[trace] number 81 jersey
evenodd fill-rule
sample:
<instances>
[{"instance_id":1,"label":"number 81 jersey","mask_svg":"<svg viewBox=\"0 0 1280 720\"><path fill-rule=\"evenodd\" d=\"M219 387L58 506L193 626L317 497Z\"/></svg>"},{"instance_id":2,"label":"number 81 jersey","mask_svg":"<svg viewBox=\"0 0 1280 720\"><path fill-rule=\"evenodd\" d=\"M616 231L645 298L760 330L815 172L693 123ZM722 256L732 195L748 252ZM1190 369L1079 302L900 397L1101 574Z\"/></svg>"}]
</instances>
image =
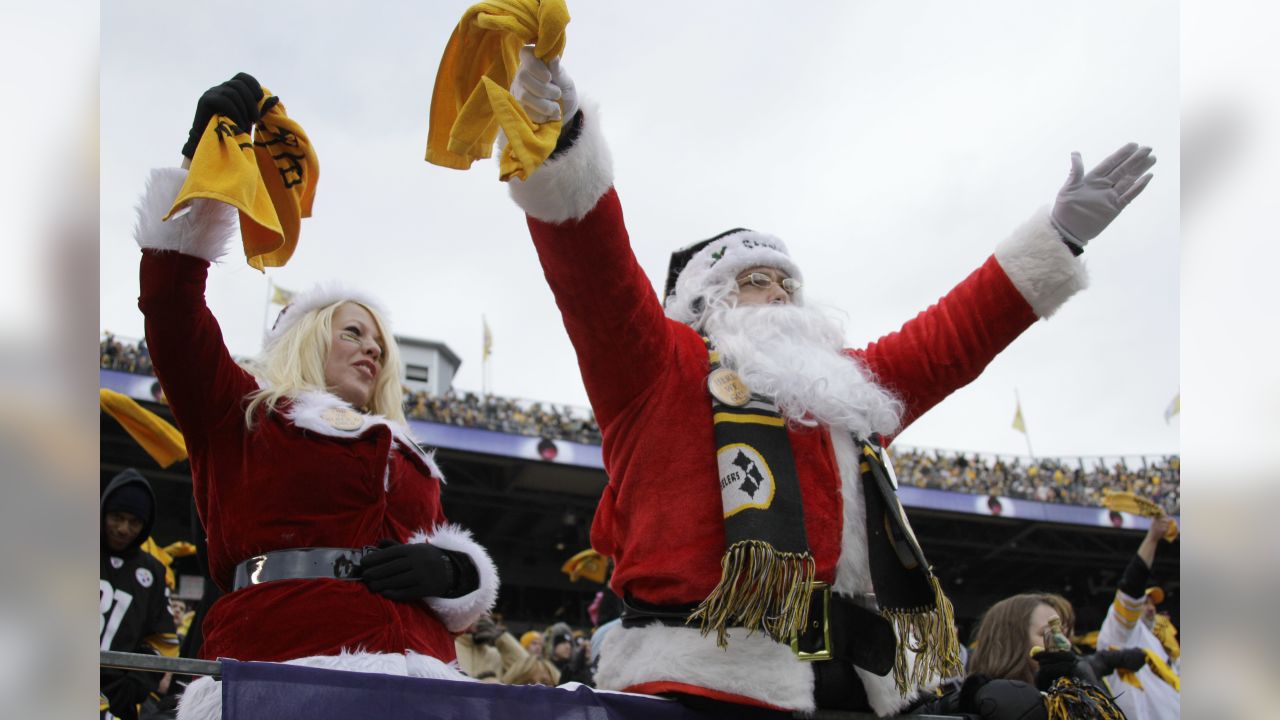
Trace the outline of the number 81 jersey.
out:
<instances>
[{"instance_id":1,"label":"number 81 jersey","mask_svg":"<svg viewBox=\"0 0 1280 720\"><path fill-rule=\"evenodd\" d=\"M100 649L137 652L145 640L159 653L176 656L177 644L176 629L169 608L169 596L163 564L147 553L134 548L119 555L104 550L101 554L100 581Z\"/></svg>"}]
</instances>

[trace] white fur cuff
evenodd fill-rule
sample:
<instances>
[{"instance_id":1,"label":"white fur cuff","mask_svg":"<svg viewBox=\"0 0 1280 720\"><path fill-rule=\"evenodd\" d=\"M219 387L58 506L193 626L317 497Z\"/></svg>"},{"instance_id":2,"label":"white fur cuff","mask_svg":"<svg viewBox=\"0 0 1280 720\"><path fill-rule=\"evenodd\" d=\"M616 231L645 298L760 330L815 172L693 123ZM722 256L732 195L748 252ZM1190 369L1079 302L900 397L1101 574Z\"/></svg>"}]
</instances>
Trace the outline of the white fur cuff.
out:
<instances>
[{"instance_id":1,"label":"white fur cuff","mask_svg":"<svg viewBox=\"0 0 1280 720\"><path fill-rule=\"evenodd\" d=\"M200 198L190 200L184 209L167 221L162 220L177 197L187 176L187 169L173 167L153 169L148 178L146 188L136 208L137 217L134 235L139 247L174 251L213 262L226 253L229 239L238 232L238 218L236 208L221 202Z\"/></svg>"},{"instance_id":2,"label":"white fur cuff","mask_svg":"<svg viewBox=\"0 0 1280 720\"><path fill-rule=\"evenodd\" d=\"M499 584L498 572L490 556L473 538L470 532L454 524L443 524L435 527L429 534L422 531L416 533L407 541L411 543L428 542L438 548L467 554L476 566L480 583L477 590L458 598L428 598L424 600L451 632L460 632L468 627L493 607L496 601Z\"/></svg>"},{"instance_id":3,"label":"white fur cuff","mask_svg":"<svg viewBox=\"0 0 1280 720\"><path fill-rule=\"evenodd\" d=\"M1088 285L1087 273L1083 263L1071 253L1052 224L1047 207L1041 209L996 248L995 255L997 261L1035 313L1042 318L1050 317L1069 297Z\"/></svg>"},{"instance_id":4,"label":"white fur cuff","mask_svg":"<svg viewBox=\"0 0 1280 720\"><path fill-rule=\"evenodd\" d=\"M613 184L612 158L602 132L597 108L593 103L583 110L581 133L572 146L534 171L524 182L515 177L508 183L511 197L528 215L544 222L557 223L579 219L586 215Z\"/></svg>"}]
</instances>

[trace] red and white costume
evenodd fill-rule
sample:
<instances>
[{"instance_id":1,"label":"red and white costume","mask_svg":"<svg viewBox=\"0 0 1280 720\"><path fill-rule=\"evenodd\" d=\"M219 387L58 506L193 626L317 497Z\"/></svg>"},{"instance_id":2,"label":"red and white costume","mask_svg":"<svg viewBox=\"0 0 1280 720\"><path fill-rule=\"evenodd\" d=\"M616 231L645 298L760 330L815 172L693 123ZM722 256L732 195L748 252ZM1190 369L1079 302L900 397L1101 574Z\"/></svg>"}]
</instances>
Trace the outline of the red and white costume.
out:
<instances>
[{"instance_id":1,"label":"red and white costume","mask_svg":"<svg viewBox=\"0 0 1280 720\"><path fill-rule=\"evenodd\" d=\"M710 396L707 389L708 351L696 331L667 317L652 285L633 256L597 115L585 114L583 132L571 147L538 169L526 182L512 181L511 194L525 212L536 249L576 351L584 383L603 434L603 459L609 478L592 525L592 546L616 562L611 585L617 594L660 606L701 602L719 581L725 544ZM1070 254L1044 212L1036 215L999 246L994 255L939 301L895 332L849 354L904 402L903 427L957 389L972 381L1012 340L1085 284L1083 265ZM814 711L812 668L762 633L732 632L727 651L693 627L653 626L612 630L602 646L596 684L602 688L651 693L678 692L795 711ZM808 544L816 562L816 577L848 595L871 592L862 493L852 440L846 434L800 428L789 431L802 497ZM889 676L883 678L859 671L874 710L887 715L905 705Z\"/></svg>"},{"instance_id":2,"label":"red and white costume","mask_svg":"<svg viewBox=\"0 0 1280 720\"><path fill-rule=\"evenodd\" d=\"M185 169L154 170L138 210L137 240L142 249L140 307L146 318L146 335L156 372L188 448L197 507L207 533L210 573L225 592L204 620L203 657L261 661L295 661L324 667L442 678L462 678L456 668L453 636L493 606L498 588L497 572L487 553L462 528L447 523L440 504L442 477L431 456L416 445L405 426L380 416L363 415L360 428L340 431L322 418L324 409L351 406L328 392L307 392L272 412L259 410L252 430L245 423L246 396L259 388L258 381L233 360L203 296L207 271L237 229L235 208L215 201L193 200L187 213L161 223L185 178ZM428 541L438 547L468 553L479 571L480 588L457 599L427 598L417 603L395 602L369 590L362 582L333 579L304 579L267 582L230 592L236 564L268 551L310 547L360 548L386 538L404 542ZM184 703L184 717L205 716L194 707L218 701L210 682L203 693L193 684Z\"/></svg>"}]
</instances>

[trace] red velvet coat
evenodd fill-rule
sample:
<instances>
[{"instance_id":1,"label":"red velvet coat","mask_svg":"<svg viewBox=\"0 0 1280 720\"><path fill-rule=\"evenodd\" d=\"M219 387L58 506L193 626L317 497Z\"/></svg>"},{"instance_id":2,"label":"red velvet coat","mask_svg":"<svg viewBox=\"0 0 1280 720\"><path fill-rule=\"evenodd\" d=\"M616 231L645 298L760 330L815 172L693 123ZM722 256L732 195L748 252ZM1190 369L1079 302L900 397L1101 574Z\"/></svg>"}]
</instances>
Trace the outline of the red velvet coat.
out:
<instances>
[{"instance_id":1,"label":"red velvet coat","mask_svg":"<svg viewBox=\"0 0 1280 720\"><path fill-rule=\"evenodd\" d=\"M631 251L616 192L611 189L581 221L556 224L529 219L532 236L576 351L583 379L603 435L603 456L609 479L592 526L593 547L614 559L613 587L619 594L658 604L682 604L701 601L717 584L725 541L707 377L709 370L707 349L696 331L665 316L661 304ZM1038 318L992 257L937 303L893 333L851 354L864 363L877 380L905 402L904 427L958 388L972 381L997 353ZM842 506L838 470L828 430L789 430L801 490L809 545L817 564L817 579L832 583L839 553Z\"/></svg>"},{"instance_id":2,"label":"red velvet coat","mask_svg":"<svg viewBox=\"0 0 1280 720\"><path fill-rule=\"evenodd\" d=\"M441 524L440 483L419 455L394 444L387 424L374 425L358 438L325 437L289 422L283 412L258 412L253 431L246 428L243 399L258 387L253 377L240 368L223 346L220 330L202 295L209 262L190 256L146 249L142 260L140 307L146 316L146 335L155 370L188 446L197 508L208 535L210 573L221 589L229 592L236 564L266 551L303 547L363 547L391 537L405 542L415 531ZM454 659L453 637L425 604L397 603L372 593L360 582L309 579L272 582L245 588L220 598L204 621L204 657L279 661L361 647L372 652L400 652L410 649L446 660Z\"/></svg>"},{"instance_id":3,"label":"red velvet coat","mask_svg":"<svg viewBox=\"0 0 1280 720\"><path fill-rule=\"evenodd\" d=\"M440 501L441 477L430 457L413 442L404 426L378 416L362 415L363 427L345 432L331 427L320 415L325 407L351 407L329 392L305 392L272 412L259 409L250 430L244 416L247 395L259 388L256 380L233 360L203 296L209 261L221 253L227 229L234 229L234 210L213 201L194 200L190 214L159 222L186 174L178 169L155 170L139 210L138 244L142 245L140 307L145 316L146 335L154 367L189 451L196 505L207 534L210 573L221 589L231 591L235 565L251 557L272 550L309 547L359 548L389 538L403 542L430 541L437 546L469 553L481 574L481 588L460 598L397 603L369 590L361 582L332 579L278 580L233 591L219 599L203 622L203 657L274 661L357 652L331 667L381 668L376 654L412 651L447 663L455 658L453 636L493 605L498 580L490 558L465 530L446 524ZM430 671L449 678L457 675L438 663Z\"/></svg>"},{"instance_id":4,"label":"red velvet coat","mask_svg":"<svg viewBox=\"0 0 1280 720\"><path fill-rule=\"evenodd\" d=\"M694 329L669 318L632 252L607 153L593 115L586 115L583 132L573 146L524 180L511 182L511 194L526 212L532 238L575 350L585 386L603 434L603 458L609 478L590 532L594 548L614 559L613 589L620 595L655 604L687 604L702 601L718 582L725 544L705 346ZM905 403L904 427L957 389L972 381L1012 340L1084 284L1082 270L1042 214L1021 229L947 295L896 331L851 354ZM643 692L677 691L792 710L812 711L812 672L784 646L759 635L732 634L727 653L692 628L656 626L612 630L601 649L599 686ZM863 512L847 499L862 497L850 441L821 429L789 430L801 490L808 543L816 561L817 579L864 592L848 579L867 563ZM874 708L883 715L902 705L892 683L863 675Z\"/></svg>"}]
</instances>

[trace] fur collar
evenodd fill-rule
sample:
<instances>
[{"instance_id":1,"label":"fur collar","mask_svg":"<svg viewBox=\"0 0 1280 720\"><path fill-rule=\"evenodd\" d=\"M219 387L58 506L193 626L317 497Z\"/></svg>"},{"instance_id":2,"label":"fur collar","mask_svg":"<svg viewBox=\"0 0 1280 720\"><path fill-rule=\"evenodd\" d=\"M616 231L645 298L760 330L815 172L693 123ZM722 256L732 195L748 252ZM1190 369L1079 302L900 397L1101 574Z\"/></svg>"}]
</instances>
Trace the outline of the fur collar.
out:
<instances>
[{"instance_id":1,"label":"fur collar","mask_svg":"<svg viewBox=\"0 0 1280 720\"><path fill-rule=\"evenodd\" d=\"M406 453L422 462L434 477L445 483L445 478L434 461L434 450L426 451L414 440L407 427L382 415L362 413L356 410L347 402L330 393L312 390L303 392L292 398L282 411L284 416L296 426L331 437L358 438L372 428L380 425L385 426L392 432L394 442L398 443ZM337 428L324 419L324 413L330 410L344 410L357 413L361 425L349 430Z\"/></svg>"}]
</instances>

